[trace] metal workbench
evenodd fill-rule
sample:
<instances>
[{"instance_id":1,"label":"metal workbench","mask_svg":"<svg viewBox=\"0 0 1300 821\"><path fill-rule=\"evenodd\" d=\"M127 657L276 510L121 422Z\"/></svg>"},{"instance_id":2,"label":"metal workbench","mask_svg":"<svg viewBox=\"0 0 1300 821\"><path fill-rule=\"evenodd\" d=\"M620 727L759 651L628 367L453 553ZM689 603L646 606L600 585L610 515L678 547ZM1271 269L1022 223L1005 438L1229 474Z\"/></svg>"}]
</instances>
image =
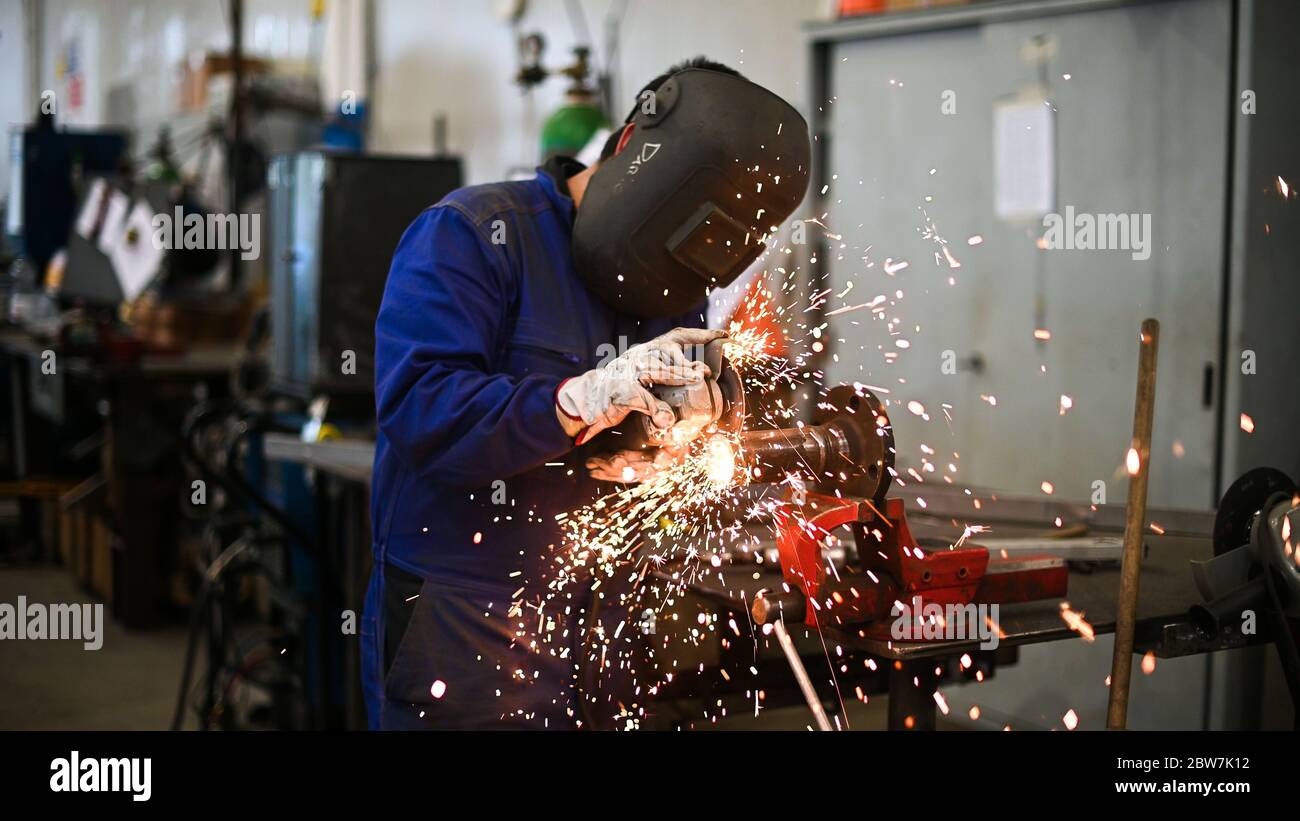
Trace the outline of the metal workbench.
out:
<instances>
[{"instance_id":1,"label":"metal workbench","mask_svg":"<svg viewBox=\"0 0 1300 821\"><path fill-rule=\"evenodd\" d=\"M1232 627L1216 637L1198 632L1187 615L1189 608L1202 600L1192 579L1189 561L1211 557L1211 512L1153 509L1148 517L1165 533L1150 533L1146 540L1136 639L1138 652L1169 658L1236 648L1269 640L1266 635L1245 636ZM1123 505L1093 506L1050 499L1003 496L987 492L967 493L947 486L898 487L893 494L907 498L911 528L918 539L953 539L960 529L956 522L990 524L992 538L1043 536L1085 527L1089 535L1121 535L1124 515ZM843 648L885 660L891 696L891 726L933 727L936 721L934 695L936 661L979 652L978 640L907 642L886 641L851 630L827 627L821 637L801 628L792 629L803 653L821 655L821 638ZM1117 563L1072 562L1066 598L1000 606L1001 645L1008 647L1081 639L1061 617L1062 601L1084 616L1097 636L1114 632L1119 576ZM362 485L369 483L374 447L372 442L357 439L307 443L288 435L267 435L264 444L266 457L307 465L332 476ZM755 563L752 558L727 563L688 586L688 592L729 611L746 614L758 589L778 589L782 580L776 565ZM754 533L764 533L763 525L750 525ZM972 498L981 499L980 509L973 508Z\"/></svg>"},{"instance_id":2,"label":"metal workbench","mask_svg":"<svg viewBox=\"0 0 1300 821\"><path fill-rule=\"evenodd\" d=\"M1203 535L1149 535L1145 542L1135 647L1137 653L1172 658L1237 648L1270 641L1264 631L1247 637L1232 625L1216 636L1201 633L1188 616L1189 607L1202 601L1193 580L1189 561L1211 558L1212 546L1207 525ZM801 653L823 654L823 639L835 654L840 648L885 660L889 673L890 729L933 729L937 720L934 693L940 679L935 671L948 667L947 660L981 653L979 639L920 641L892 641L862 630L823 625L820 636L800 622L789 627L796 640L802 640ZM1063 598L1000 606L997 619L1002 649L1060 641L1083 641L1062 616L1063 602L1086 619L1096 637L1114 632L1119 588L1119 562L1071 562L1067 595ZM783 580L773 564L728 564L689 586L690 592L737 613L747 613L759 589L780 590ZM954 539L954 526L934 517L909 515L913 535L919 539L941 536ZM1002 523L995 528L999 536L1028 536L1049 531L1054 526L1049 518L1044 525ZM1181 514L1181 521L1191 523L1210 518L1205 514ZM1089 534L1120 532L1093 524Z\"/></svg>"},{"instance_id":3,"label":"metal workbench","mask_svg":"<svg viewBox=\"0 0 1300 821\"><path fill-rule=\"evenodd\" d=\"M349 439L315 442L305 442L294 436L283 434L266 434L263 444L266 459L290 462L308 466L343 479L368 485L371 477L375 447L373 441Z\"/></svg>"}]
</instances>

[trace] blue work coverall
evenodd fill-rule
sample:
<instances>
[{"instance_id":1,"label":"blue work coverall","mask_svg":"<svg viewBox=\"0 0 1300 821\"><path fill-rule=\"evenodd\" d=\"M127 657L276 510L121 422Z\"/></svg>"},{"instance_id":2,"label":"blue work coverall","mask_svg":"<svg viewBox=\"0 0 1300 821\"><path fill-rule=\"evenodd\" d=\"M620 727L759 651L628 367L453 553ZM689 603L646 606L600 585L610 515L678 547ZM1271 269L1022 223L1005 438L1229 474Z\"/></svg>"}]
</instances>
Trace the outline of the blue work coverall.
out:
<instances>
[{"instance_id":1,"label":"blue work coverall","mask_svg":"<svg viewBox=\"0 0 1300 821\"><path fill-rule=\"evenodd\" d=\"M371 501L374 565L362 620L362 673L371 728L590 727L581 702L582 617L593 623L581 590L566 614L553 607L549 614L560 622L549 634L570 649L562 654L555 645L534 653L517 631L538 619L535 610L507 617L513 599L538 599L561 538L554 514L578 508L599 494L582 465L591 445L576 450L555 416L555 395L560 382L601 364L625 346L650 339L678 325L703 326L702 310L668 320L642 321L617 313L588 292L574 268L570 247L575 208L564 181L583 167L572 160L555 160L542 167L534 179L461 188L418 216L396 248L376 326L376 396L378 431Z\"/></svg>"}]
</instances>

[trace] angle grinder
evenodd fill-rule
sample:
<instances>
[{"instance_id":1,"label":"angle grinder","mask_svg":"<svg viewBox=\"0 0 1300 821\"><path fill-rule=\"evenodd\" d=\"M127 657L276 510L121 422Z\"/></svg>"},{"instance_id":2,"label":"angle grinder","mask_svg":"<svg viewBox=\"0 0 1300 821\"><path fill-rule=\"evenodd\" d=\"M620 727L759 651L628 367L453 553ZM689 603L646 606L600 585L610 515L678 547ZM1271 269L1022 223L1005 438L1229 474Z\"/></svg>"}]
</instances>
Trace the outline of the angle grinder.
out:
<instances>
[{"instance_id":1,"label":"angle grinder","mask_svg":"<svg viewBox=\"0 0 1300 821\"><path fill-rule=\"evenodd\" d=\"M670 428L657 428L646 414L631 414L621 424L597 437L608 451L653 449L692 441L699 436L718 435L729 444L751 482L780 482L790 473L798 473L818 484L831 485L866 498L882 502L890 484L895 452L892 428L883 403L866 388L843 385L830 390L818 404L810 423L785 428L744 430L747 412L743 379L724 354L726 340L716 340L704 346L699 357L709 366L710 376L700 383L681 386L655 385L649 390L672 409L676 421Z\"/></svg>"},{"instance_id":2,"label":"angle grinder","mask_svg":"<svg viewBox=\"0 0 1300 821\"><path fill-rule=\"evenodd\" d=\"M597 436L605 450L643 450L690 442L703 433L716 432L738 433L743 425L745 414L745 405L741 378L724 355L725 340L716 340L703 346L698 358L709 367L710 376L698 383L678 386L656 385L650 387L651 393L671 407L675 420L669 428L657 428L646 414L632 413L619 425Z\"/></svg>"}]
</instances>

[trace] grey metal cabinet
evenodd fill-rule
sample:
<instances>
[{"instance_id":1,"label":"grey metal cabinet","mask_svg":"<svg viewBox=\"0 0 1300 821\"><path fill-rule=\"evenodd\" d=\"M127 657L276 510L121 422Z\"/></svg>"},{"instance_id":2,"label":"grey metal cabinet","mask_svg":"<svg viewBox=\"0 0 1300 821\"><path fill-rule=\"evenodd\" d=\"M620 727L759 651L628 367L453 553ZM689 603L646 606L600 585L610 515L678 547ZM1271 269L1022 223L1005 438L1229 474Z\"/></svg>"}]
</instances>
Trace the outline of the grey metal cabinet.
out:
<instances>
[{"instance_id":1,"label":"grey metal cabinet","mask_svg":"<svg viewBox=\"0 0 1300 821\"><path fill-rule=\"evenodd\" d=\"M1086 502L1103 483L1107 503L1123 504L1126 487L1125 458L1131 430L1138 328L1145 315L1162 320L1160 376L1150 497L1155 506L1212 506L1225 224L1232 25L1228 0L1186 0L1160 3L1038 3L951 16L957 23L866 26L854 36L824 42L827 90L834 100L823 108L826 223L842 240L828 244L826 262L834 293L854 282L852 292L826 309L888 297L883 319L861 310L830 317L829 337L840 340L838 360L824 362L827 382L858 381L890 388L902 466L955 463L959 483L1037 494L1047 481L1056 495ZM1002 220L995 207L1001 180L995 158L999 106L1037 99L1054 122L1051 212L1149 215L1148 250L1043 250L1041 216ZM925 227L929 218L961 267L953 268ZM902 409L914 398L926 405L928 421ZM909 265L888 275L885 260ZM956 360L957 373L945 372L944 361ZM1062 416L1062 394L1073 404Z\"/></svg>"}]
</instances>

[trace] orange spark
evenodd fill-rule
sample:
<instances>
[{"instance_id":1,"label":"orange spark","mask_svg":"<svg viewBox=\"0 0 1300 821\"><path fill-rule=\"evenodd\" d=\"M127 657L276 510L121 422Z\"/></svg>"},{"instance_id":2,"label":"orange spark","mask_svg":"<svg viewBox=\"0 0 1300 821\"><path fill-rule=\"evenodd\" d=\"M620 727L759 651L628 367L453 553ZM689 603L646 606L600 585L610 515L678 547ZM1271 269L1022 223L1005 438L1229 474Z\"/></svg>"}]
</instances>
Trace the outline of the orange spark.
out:
<instances>
[{"instance_id":1,"label":"orange spark","mask_svg":"<svg viewBox=\"0 0 1300 821\"><path fill-rule=\"evenodd\" d=\"M1095 634L1092 625L1084 619L1083 614L1071 609L1068 602L1061 602L1060 607L1060 615L1070 629L1078 633L1084 641L1090 643L1095 641Z\"/></svg>"}]
</instances>

